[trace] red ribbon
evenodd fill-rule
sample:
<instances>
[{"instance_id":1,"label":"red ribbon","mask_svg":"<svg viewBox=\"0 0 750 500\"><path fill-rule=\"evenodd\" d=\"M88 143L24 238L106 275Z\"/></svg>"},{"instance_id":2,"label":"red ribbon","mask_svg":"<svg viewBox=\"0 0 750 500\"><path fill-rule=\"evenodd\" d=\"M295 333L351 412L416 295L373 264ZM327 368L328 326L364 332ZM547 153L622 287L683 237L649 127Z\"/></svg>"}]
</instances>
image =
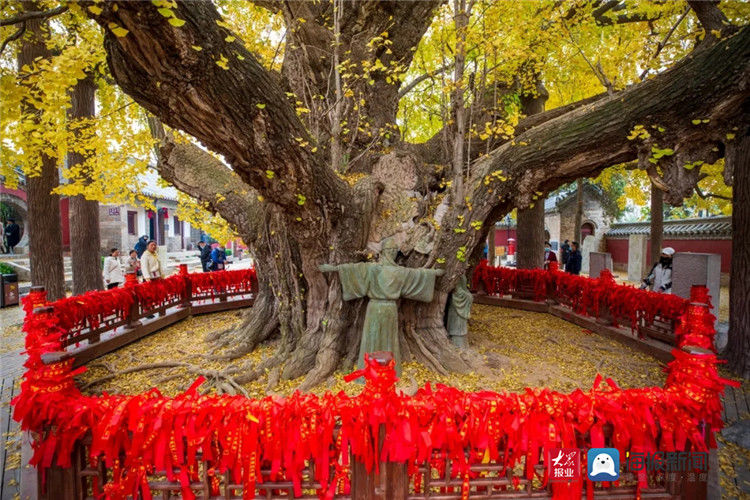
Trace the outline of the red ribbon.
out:
<instances>
[{"instance_id":1,"label":"red ribbon","mask_svg":"<svg viewBox=\"0 0 750 500\"><path fill-rule=\"evenodd\" d=\"M564 394L545 388L526 389L523 393L466 392L440 384L424 386L411 398L395 390L396 378L393 362L382 366L367 357L365 368L347 376L347 381L363 376L366 382L360 395L350 397L344 393L317 395L296 392L287 398L271 397L251 399L240 396L199 394L200 378L182 394L170 399L155 389L136 395L83 396L74 385L72 361L45 365L40 355L60 349L61 341L81 316L57 314L61 307L77 311L83 305L68 306L68 300L53 304L54 314L28 314L25 320L27 368L19 396L13 400L14 416L23 429L38 432L31 465L69 467L74 444L89 432L93 438L86 457L91 467L103 462L111 471L111 481L93 488L108 498L119 499L139 495L149 499L148 476L163 472L181 485L182 495L193 499L189 484L198 480L199 460L205 462L210 487L215 493L219 484L216 476L231 471L233 482L244 485L244 498L253 498L257 487L274 480L291 481L296 495L302 492L303 470L314 460L320 499L349 493L350 455L371 471L386 461L406 463L410 474L416 478L419 464L431 464L442 474L462 479L461 493L467 494L469 481L479 476L469 468L490 459L512 469L525 459L525 479L547 481L534 467L544 452L554 447L576 447L580 437L589 434L592 447L604 445L604 426L613 426L612 444L624 457L626 451L685 450L689 440L691 449L704 450L714 445L712 433L722 428L720 395L727 384L737 384L719 377L715 354L694 354L675 349L665 387L622 389L613 380L597 377L591 389ZM181 291L184 276L140 286L139 296L157 302ZM683 314L683 339L699 339L711 334L705 315L690 309ZM542 275L544 286L565 294L568 286L582 291L577 280L567 281L554 271ZM555 498L581 497L582 481L567 485L551 485ZM604 277L587 294L604 293ZM647 476L639 476L640 487L647 487ZM592 304L579 297L580 308ZM199 278L203 287L214 278ZM228 278L217 286L233 286ZM255 278L246 272L242 279ZM704 421L709 439L704 438Z\"/></svg>"}]
</instances>

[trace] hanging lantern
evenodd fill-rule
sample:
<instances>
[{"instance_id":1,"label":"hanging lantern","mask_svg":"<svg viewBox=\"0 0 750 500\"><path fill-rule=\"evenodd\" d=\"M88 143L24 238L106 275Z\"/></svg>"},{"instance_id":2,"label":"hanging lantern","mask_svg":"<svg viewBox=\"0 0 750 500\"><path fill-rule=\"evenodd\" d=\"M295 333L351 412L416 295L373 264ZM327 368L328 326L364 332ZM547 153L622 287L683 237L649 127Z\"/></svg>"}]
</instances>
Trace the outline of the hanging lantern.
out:
<instances>
[{"instance_id":1,"label":"hanging lantern","mask_svg":"<svg viewBox=\"0 0 750 500\"><path fill-rule=\"evenodd\" d=\"M147 212L147 216L149 219L153 219L155 216L155 212L152 210L148 210Z\"/></svg>"},{"instance_id":2,"label":"hanging lantern","mask_svg":"<svg viewBox=\"0 0 750 500\"><path fill-rule=\"evenodd\" d=\"M169 218L168 209L165 207L164 207L161 209L163 216L164 219L168 219Z\"/></svg>"}]
</instances>

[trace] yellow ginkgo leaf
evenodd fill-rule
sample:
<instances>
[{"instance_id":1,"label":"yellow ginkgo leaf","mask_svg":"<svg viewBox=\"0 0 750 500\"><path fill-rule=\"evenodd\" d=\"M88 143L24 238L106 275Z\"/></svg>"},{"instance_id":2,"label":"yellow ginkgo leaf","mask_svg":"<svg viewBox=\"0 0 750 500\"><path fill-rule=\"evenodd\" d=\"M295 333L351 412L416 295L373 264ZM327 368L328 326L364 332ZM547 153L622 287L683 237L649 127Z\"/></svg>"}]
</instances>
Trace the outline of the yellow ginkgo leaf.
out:
<instances>
[{"instance_id":1,"label":"yellow ginkgo leaf","mask_svg":"<svg viewBox=\"0 0 750 500\"><path fill-rule=\"evenodd\" d=\"M88 10L95 15L98 15L102 13L102 9L100 7L93 5L92 5L88 7Z\"/></svg>"},{"instance_id":2,"label":"yellow ginkgo leaf","mask_svg":"<svg viewBox=\"0 0 750 500\"><path fill-rule=\"evenodd\" d=\"M266 106L266 104L264 103L260 103L256 104L256 107L260 109L264 109Z\"/></svg>"},{"instance_id":3,"label":"yellow ginkgo leaf","mask_svg":"<svg viewBox=\"0 0 750 500\"><path fill-rule=\"evenodd\" d=\"M108 26L114 35L118 37L125 37L129 32L128 30L114 23L109 23Z\"/></svg>"},{"instance_id":4,"label":"yellow ginkgo leaf","mask_svg":"<svg viewBox=\"0 0 750 500\"><path fill-rule=\"evenodd\" d=\"M163 17L169 18L174 16L174 14L172 10L167 8L159 8L158 11Z\"/></svg>"},{"instance_id":5,"label":"yellow ginkgo leaf","mask_svg":"<svg viewBox=\"0 0 750 500\"><path fill-rule=\"evenodd\" d=\"M184 25L185 21L176 17L170 17L168 21L170 24L176 27L180 27Z\"/></svg>"},{"instance_id":6,"label":"yellow ginkgo leaf","mask_svg":"<svg viewBox=\"0 0 750 500\"><path fill-rule=\"evenodd\" d=\"M192 45L192 49L196 51L201 51L202 49L202 47L194 45Z\"/></svg>"}]
</instances>

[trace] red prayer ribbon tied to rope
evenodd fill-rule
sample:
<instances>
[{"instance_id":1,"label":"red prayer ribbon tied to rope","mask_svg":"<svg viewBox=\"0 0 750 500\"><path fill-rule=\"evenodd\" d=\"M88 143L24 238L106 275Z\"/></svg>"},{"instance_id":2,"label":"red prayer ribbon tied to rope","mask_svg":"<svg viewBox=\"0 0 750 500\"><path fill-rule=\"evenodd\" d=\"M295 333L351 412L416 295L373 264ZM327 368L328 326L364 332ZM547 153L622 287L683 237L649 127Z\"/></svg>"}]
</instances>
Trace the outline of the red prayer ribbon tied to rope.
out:
<instances>
[{"instance_id":1,"label":"red prayer ribbon tied to rope","mask_svg":"<svg viewBox=\"0 0 750 500\"><path fill-rule=\"evenodd\" d=\"M207 295L214 297L223 293L239 292L252 290L253 283L257 282L257 276L254 267L249 269L189 274L193 295Z\"/></svg>"},{"instance_id":2,"label":"red prayer ribbon tied to rope","mask_svg":"<svg viewBox=\"0 0 750 500\"><path fill-rule=\"evenodd\" d=\"M367 358L365 368L348 376L348 380L363 376L366 382L359 396L328 392L321 396L297 392L286 398L270 396L255 400L239 396L199 394L200 378L181 395L166 398L155 388L139 395L84 396L75 385L73 377L84 369L73 370L71 361L44 365L41 354L60 349L70 317L58 314L58 302L51 313L27 314L24 325L28 358L20 395L13 400L14 416L24 430L37 432L32 465L69 467L75 442L90 433L92 440L87 459L92 466L102 463L112 470L111 482L93 485L94 497L120 499L130 495L151 498L147 476L160 473L181 484L183 498L196 498L189 484L199 480L200 461L205 463L212 495L219 495L219 474L229 473L232 481L244 487L244 498L254 498L257 486L262 492L264 483L281 479L293 482L295 495L301 495L303 471L311 460L316 464L314 478L321 486L316 492L322 500L350 492L350 455L373 471L383 460L407 463L416 491L422 490L418 466L428 463L445 474L463 479L462 493L467 496L469 481L481 474L470 470L471 465L492 461L511 469L525 461L524 477L547 482L546 471L540 476L535 467L552 447L578 447L581 436L589 434L591 447L605 446L604 425L614 426L610 446L626 451L684 450L689 440L692 449L703 450L714 445L713 433L722 427L719 395L730 382L717 376L715 355L709 351L697 354L675 349L675 360L669 364L666 387L622 389L612 380L597 376L591 389L564 394L545 388L527 388L523 393L465 392L442 384L426 385L410 398L397 390L393 363L382 366ZM682 317L684 331L680 343L702 338L705 319L690 308ZM552 484L554 498L580 498L584 481L572 484ZM148 287L157 301L155 290L177 294L179 287L164 279L165 285ZM25 297L24 308L39 304L40 296ZM561 286L547 273L546 285ZM641 488L648 485L645 473L638 478ZM446 471L446 459L451 460L452 468Z\"/></svg>"},{"instance_id":3,"label":"red prayer ribbon tied to rope","mask_svg":"<svg viewBox=\"0 0 750 500\"><path fill-rule=\"evenodd\" d=\"M612 273L608 270L603 270L599 278L593 279L559 271L557 263L550 263L550 269L519 269L489 266L487 260L482 260L473 272L472 285L475 290L483 288L489 295L505 295L533 291L533 300L540 301L551 299L569 306L577 313L599 317L605 306L611 315L615 325L625 319L635 331L641 319L650 325L657 317L667 321L673 321L680 317L686 310L689 301L675 295L658 293L639 289L633 286L616 284Z\"/></svg>"}]
</instances>

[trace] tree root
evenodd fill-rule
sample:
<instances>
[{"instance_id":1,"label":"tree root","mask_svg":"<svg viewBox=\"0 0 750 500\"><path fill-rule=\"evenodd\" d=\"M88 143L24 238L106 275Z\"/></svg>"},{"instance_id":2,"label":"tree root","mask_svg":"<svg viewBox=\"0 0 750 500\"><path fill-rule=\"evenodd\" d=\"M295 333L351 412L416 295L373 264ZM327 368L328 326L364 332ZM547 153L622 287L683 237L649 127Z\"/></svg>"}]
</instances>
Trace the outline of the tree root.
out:
<instances>
[{"instance_id":1,"label":"tree root","mask_svg":"<svg viewBox=\"0 0 750 500\"><path fill-rule=\"evenodd\" d=\"M238 368L234 366L229 366L221 370L210 370L185 362L173 361L175 362L157 362L134 366L121 370L112 370L109 366L102 364L106 369L110 370L109 374L90 381L80 387L82 391L94 386L110 381L120 376L142 371L169 368L182 368L194 375L205 376L209 382L209 387L213 387L220 393L228 393L233 395L239 392L248 397L247 391L236 381L232 375L237 372ZM180 375L170 374L160 379L159 382L163 382L181 377Z\"/></svg>"},{"instance_id":2,"label":"tree root","mask_svg":"<svg viewBox=\"0 0 750 500\"><path fill-rule=\"evenodd\" d=\"M448 375L448 371L444 369L442 365L432 354L429 350L424 344L421 340L419 335L416 334L416 332L412 332L412 338L414 342L418 348L419 352L431 367L439 373L443 375Z\"/></svg>"}]
</instances>

